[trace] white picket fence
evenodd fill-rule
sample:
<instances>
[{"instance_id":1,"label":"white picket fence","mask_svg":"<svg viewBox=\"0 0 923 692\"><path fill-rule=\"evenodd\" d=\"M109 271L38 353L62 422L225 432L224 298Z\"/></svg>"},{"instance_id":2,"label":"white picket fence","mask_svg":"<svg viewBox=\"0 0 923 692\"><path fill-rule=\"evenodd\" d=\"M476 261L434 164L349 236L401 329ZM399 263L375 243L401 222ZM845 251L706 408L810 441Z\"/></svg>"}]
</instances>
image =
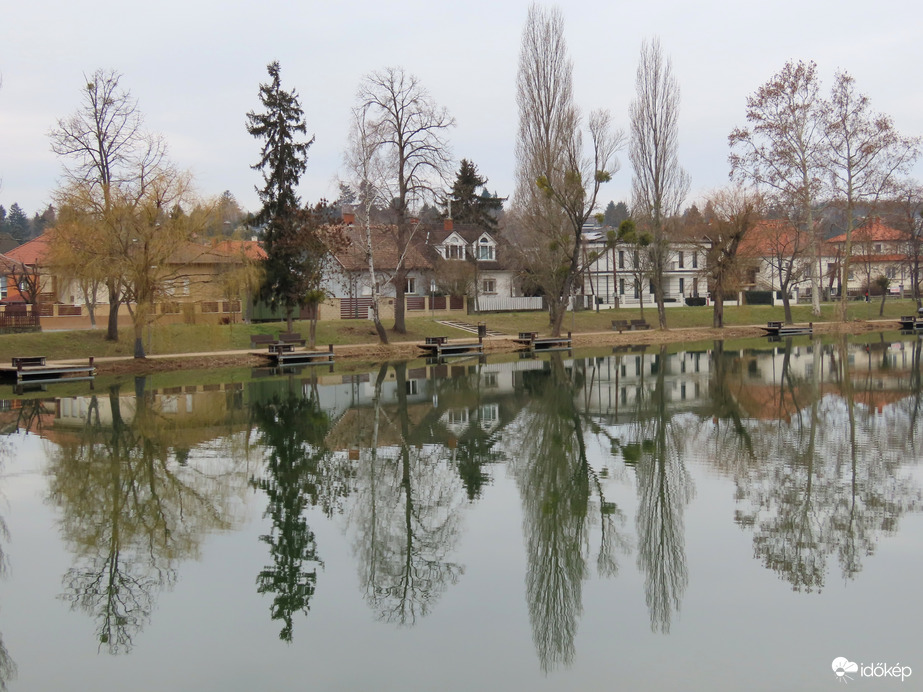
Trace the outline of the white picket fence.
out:
<instances>
[{"instance_id":1,"label":"white picket fence","mask_svg":"<svg viewBox=\"0 0 923 692\"><path fill-rule=\"evenodd\" d=\"M540 297L519 297L497 296L478 296L477 301L477 309L484 312L499 311L518 311L543 310L543 299Z\"/></svg>"}]
</instances>

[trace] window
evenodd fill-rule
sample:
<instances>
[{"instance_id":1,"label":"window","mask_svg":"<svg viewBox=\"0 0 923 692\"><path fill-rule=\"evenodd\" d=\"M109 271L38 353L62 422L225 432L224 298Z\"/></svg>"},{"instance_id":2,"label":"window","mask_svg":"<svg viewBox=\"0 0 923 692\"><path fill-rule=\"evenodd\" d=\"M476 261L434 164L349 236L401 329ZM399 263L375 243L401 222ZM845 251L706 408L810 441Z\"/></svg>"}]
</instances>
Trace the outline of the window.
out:
<instances>
[{"instance_id":1,"label":"window","mask_svg":"<svg viewBox=\"0 0 923 692\"><path fill-rule=\"evenodd\" d=\"M491 261L495 259L495 249L494 247L487 238L482 238L479 243L478 248L478 260L487 260Z\"/></svg>"},{"instance_id":2,"label":"window","mask_svg":"<svg viewBox=\"0 0 923 692\"><path fill-rule=\"evenodd\" d=\"M8 296L7 282L8 280L6 276L0 276L0 298L4 298Z\"/></svg>"},{"instance_id":3,"label":"window","mask_svg":"<svg viewBox=\"0 0 923 692\"><path fill-rule=\"evenodd\" d=\"M698 268L698 256L697 252L694 251L692 254L692 268Z\"/></svg>"},{"instance_id":4,"label":"window","mask_svg":"<svg viewBox=\"0 0 923 692\"><path fill-rule=\"evenodd\" d=\"M897 275L897 272L896 267L888 267L886 270L886 275L888 279L895 279Z\"/></svg>"},{"instance_id":5,"label":"window","mask_svg":"<svg viewBox=\"0 0 923 692\"><path fill-rule=\"evenodd\" d=\"M679 278L679 293L682 297L683 296L685 295L684 290L684 278L680 277L682 278Z\"/></svg>"},{"instance_id":6,"label":"window","mask_svg":"<svg viewBox=\"0 0 923 692\"><path fill-rule=\"evenodd\" d=\"M678 255L678 267L680 268L684 268L684 252L679 250Z\"/></svg>"},{"instance_id":7,"label":"window","mask_svg":"<svg viewBox=\"0 0 923 692\"><path fill-rule=\"evenodd\" d=\"M496 293L496 279L483 279L481 283L481 292L487 294Z\"/></svg>"},{"instance_id":8,"label":"window","mask_svg":"<svg viewBox=\"0 0 923 692\"><path fill-rule=\"evenodd\" d=\"M618 255L618 266L621 270L625 268L625 262L624 251L619 250Z\"/></svg>"},{"instance_id":9,"label":"window","mask_svg":"<svg viewBox=\"0 0 923 692\"><path fill-rule=\"evenodd\" d=\"M882 244L880 243L876 243L874 247L876 253L877 252L881 252L882 250Z\"/></svg>"},{"instance_id":10,"label":"window","mask_svg":"<svg viewBox=\"0 0 923 692\"><path fill-rule=\"evenodd\" d=\"M625 280L623 279L619 279L619 294L624 296L625 292Z\"/></svg>"},{"instance_id":11,"label":"window","mask_svg":"<svg viewBox=\"0 0 923 692\"><path fill-rule=\"evenodd\" d=\"M459 244L451 244L446 246L446 259L464 259L465 255L464 250L464 246Z\"/></svg>"},{"instance_id":12,"label":"window","mask_svg":"<svg viewBox=\"0 0 923 692\"><path fill-rule=\"evenodd\" d=\"M655 286L653 280L649 280L649 293L652 295L656 294L655 293Z\"/></svg>"},{"instance_id":13,"label":"window","mask_svg":"<svg viewBox=\"0 0 923 692\"><path fill-rule=\"evenodd\" d=\"M415 293L415 278L407 278L405 286L405 293L410 294Z\"/></svg>"},{"instance_id":14,"label":"window","mask_svg":"<svg viewBox=\"0 0 923 692\"><path fill-rule=\"evenodd\" d=\"M406 394L411 395L418 395L418 380L408 380L405 382L406 388Z\"/></svg>"}]
</instances>

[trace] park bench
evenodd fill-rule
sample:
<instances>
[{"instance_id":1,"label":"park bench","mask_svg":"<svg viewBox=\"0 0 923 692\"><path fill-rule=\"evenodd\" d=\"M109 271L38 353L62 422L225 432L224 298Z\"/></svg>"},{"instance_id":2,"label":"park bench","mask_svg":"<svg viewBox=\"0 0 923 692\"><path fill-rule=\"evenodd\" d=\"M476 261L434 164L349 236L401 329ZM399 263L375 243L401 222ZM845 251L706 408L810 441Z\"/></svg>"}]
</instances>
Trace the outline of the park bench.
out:
<instances>
[{"instance_id":1,"label":"park bench","mask_svg":"<svg viewBox=\"0 0 923 692\"><path fill-rule=\"evenodd\" d=\"M279 333L278 341L283 343L290 344L296 344L304 347L306 343L306 339L302 338L300 333Z\"/></svg>"},{"instance_id":2,"label":"park bench","mask_svg":"<svg viewBox=\"0 0 923 692\"><path fill-rule=\"evenodd\" d=\"M276 341L276 340L273 336L266 334L252 334L250 337L251 348L259 346L266 346Z\"/></svg>"},{"instance_id":3,"label":"park bench","mask_svg":"<svg viewBox=\"0 0 923 692\"><path fill-rule=\"evenodd\" d=\"M641 330L650 329L650 325L646 321L642 319L631 319L631 330Z\"/></svg>"},{"instance_id":4,"label":"park bench","mask_svg":"<svg viewBox=\"0 0 923 692\"><path fill-rule=\"evenodd\" d=\"M432 336L428 337L425 337L425 343L428 345L442 345L447 343L447 337L443 336Z\"/></svg>"},{"instance_id":5,"label":"park bench","mask_svg":"<svg viewBox=\"0 0 923 692\"><path fill-rule=\"evenodd\" d=\"M529 341L537 339L537 332L519 332L518 339L520 340Z\"/></svg>"},{"instance_id":6,"label":"park bench","mask_svg":"<svg viewBox=\"0 0 923 692\"><path fill-rule=\"evenodd\" d=\"M622 319L618 320L612 320L612 329L617 331L620 333L625 330L631 329L631 326L627 320Z\"/></svg>"}]
</instances>

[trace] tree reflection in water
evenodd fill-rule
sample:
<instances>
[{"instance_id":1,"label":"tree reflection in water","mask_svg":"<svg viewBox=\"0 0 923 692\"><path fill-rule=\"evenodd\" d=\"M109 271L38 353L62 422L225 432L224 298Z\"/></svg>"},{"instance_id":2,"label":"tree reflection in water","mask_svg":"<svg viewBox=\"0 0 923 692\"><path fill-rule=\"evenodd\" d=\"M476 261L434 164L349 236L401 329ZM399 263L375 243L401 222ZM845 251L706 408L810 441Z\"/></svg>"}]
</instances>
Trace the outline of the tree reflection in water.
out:
<instances>
[{"instance_id":1,"label":"tree reflection in water","mask_svg":"<svg viewBox=\"0 0 923 692\"><path fill-rule=\"evenodd\" d=\"M324 566L317 552L315 536L303 515L309 506L321 506L328 516L336 511L348 492L344 469L335 466L324 440L330 428L330 417L319 405L316 387L304 394L296 389L291 377L283 385L283 391L275 391L266 400L252 402L252 416L261 434L260 441L267 451L266 472L261 479L251 479L251 484L267 494L266 516L272 519L271 532L259 538L269 546L272 563L261 570L257 578L258 592L274 594L270 617L283 623L280 639L291 642L293 634L293 616L298 612L307 613L315 591L317 576L316 566Z\"/></svg>"},{"instance_id":2,"label":"tree reflection in water","mask_svg":"<svg viewBox=\"0 0 923 692\"><path fill-rule=\"evenodd\" d=\"M862 559L874 553L880 536L895 533L901 515L921 508L921 489L903 469L915 429L915 395L893 405L889 420L880 419L877 410L886 393L880 390L881 373L871 361L864 369L851 366L859 349L850 349L844 337L826 349L815 346L810 374L795 374L787 357L783 360L783 379L793 384L791 414L755 426L754 447L758 461L737 476L738 496L743 506L735 513L738 524L754 533L754 553L767 567L775 571L797 591L820 592L826 583L828 557L835 556L844 579L853 579L862 569ZM919 366L918 343L913 356L914 368Z\"/></svg>"},{"instance_id":3,"label":"tree reflection in water","mask_svg":"<svg viewBox=\"0 0 923 692\"><path fill-rule=\"evenodd\" d=\"M559 353L550 357L550 371L522 373L530 401L509 430L509 455L524 507L523 523L527 556L526 596L534 641L543 671L547 672L559 666L570 666L575 656L574 642L582 609L582 585L588 574L590 524L595 515L603 525L598 553L599 572L605 576L614 576L618 570L615 546L620 544L617 524L622 515L614 505L605 501L597 475L587 460L584 425L574 399L584 383L579 370L566 368ZM598 494L598 505L592 506L591 497L594 491Z\"/></svg>"},{"instance_id":4,"label":"tree reflection in water","mask_svg":"<svg viewBox=\"0 0 923 692\"><path fill-rule=\"evenodd\" d=\"M668 368L666 348L661 346L659 354L652 354L651 364L655 375L649 402L639 398L636 435L640 443L640 457L635 467L639 503L637 512L638 566L645 576L645 597L654 631L669 632L674 613L679 611L688 580L688 573L685 554L684 509L695 493L692 480L683 460L688 432L677 417L668 410L665 378Z\"/></svg>"},{"instance_id":5,"label":"tree reflection in water","mask_svg":"<svg viewBox=\"0 0 923 692\"><path fill-rule=\"evenodd\" d=\"M461 511L465 502L464 489L448 458L446 447L439 445L412 445L410 416L408 411L406 365L400 362L394 366L397 407L386 407L382 400L382 390L389 367L386 363L379 370L374 387L370 441L360 452L351 521L354 537L353 549L359 564L359 577L366 601L381 620L401 625L413 625L417 618L427 615L448 586L456 583L464 571L464 566L450 560L461 530Z\"/></svg>"},{"instance_id":6,"label":"tree reflection in water","mask_svg":"<svg viewBox=\"0 0 923 692\"><path fill-rule=\"evenodd\" d=\"M177 435L145 389L145 378L137 378L135 397L122 396L118 386L110 388L108 398L89 397L85 425L74 434L63 436L49 458L49 499L61 509L60 528L76 562L63 577L64 592L61 597L75 609L83 610L97 621L96 639L112 654L130 651L136 635L149 620L159 592L175 584L177 561L197 557L200 543L208 532L230 528L235 523L228 504L235 483L225 467L216 473L179 462L171 446Z\"/></svg>"},{"instance_id":7,"label":"tree reflection in water","mask_svg":"<svg viewBox=\"0 0 923 692\"><path fill-rule=\"evenodd\" d=\"M0 691L8 690L8 684L17 676L17 667L4 642L0 635ZM9 538L9 532L5 517L0 516L0 578L5 578L7 574L8 564L5 545ZM0 469L4 468L11 454L10 442L3 436L0 440Z\"/></svg>"}]
</instances>

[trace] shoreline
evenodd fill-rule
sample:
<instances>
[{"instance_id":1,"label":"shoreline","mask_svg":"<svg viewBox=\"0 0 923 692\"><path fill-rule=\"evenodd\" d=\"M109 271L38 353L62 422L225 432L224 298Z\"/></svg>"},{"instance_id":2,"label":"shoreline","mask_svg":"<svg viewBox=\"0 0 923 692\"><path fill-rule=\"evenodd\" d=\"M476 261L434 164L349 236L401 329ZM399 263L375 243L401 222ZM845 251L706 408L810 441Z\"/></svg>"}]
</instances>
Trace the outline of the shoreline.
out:
<instances>
[{"instance_id":1,"label":"shoreline","mask_svg":"<svg viewBox=\"0 0 923 692\"><path fill-rule=\"evenodd\" d=\"M251 350L202 353L151 355L142 360L131 357L108 357L94 360L98 375L117 374L143 374L180 370L192 370L265 365L267 360ZM608 346L663 344L748 338L766 336L760 325L747 325L718 328L693 327L662 330L658 329L619 332L613 331L574 333L572 337L574 349ZM402 342L386 345L377 343L355 344L335 346L334 351L337 361L367 361L379 363L395 360L411 360L423 356L416 342ZM895 329L894 320L885 319L876 321L820 322L813 324L814 334L857 334ZM512 337L486 337L484 341L484 354L516 352L522 348ZM471 341L474 337L449 339L449 342ZM86 363L86 358L72 361L62 360L57 362Z\"/></svg>"}]
</instances>

